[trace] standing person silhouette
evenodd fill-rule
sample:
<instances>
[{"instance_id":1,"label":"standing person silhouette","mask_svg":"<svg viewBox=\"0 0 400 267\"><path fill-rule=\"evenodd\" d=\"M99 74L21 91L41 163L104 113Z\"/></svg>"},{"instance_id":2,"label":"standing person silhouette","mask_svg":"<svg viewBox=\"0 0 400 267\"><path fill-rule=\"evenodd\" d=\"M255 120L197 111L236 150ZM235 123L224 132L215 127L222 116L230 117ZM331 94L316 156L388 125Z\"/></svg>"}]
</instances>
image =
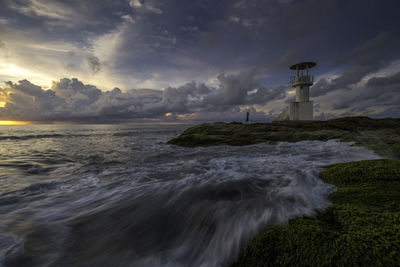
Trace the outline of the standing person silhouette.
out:
<instances>
[{"instance_id":1,"label":"standing person silhouette","mask_svg":"<svg viewBox=\"0 0 400 267\"><path fill-rule=\"evenodd\" d=\"M249 122L249 111L247 111L246 116L246 122Z\"/></svg>"}]
</instances>

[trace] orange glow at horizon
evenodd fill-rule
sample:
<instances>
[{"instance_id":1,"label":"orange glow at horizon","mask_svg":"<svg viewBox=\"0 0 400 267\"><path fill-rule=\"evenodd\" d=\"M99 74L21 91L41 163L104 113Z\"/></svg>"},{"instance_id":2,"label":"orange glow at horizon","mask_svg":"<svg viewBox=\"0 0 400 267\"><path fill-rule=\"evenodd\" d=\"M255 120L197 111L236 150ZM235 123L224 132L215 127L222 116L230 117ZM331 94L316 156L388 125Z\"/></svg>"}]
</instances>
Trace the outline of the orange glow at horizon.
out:
<instances>
[{"instance_id":1,"label":"orange glow at horizon","mask_svg":"<svg viewBox=\"0 0 400 267\"><path fill-rule=\"evenodd\" d=\"M166 117L173 115L172 113L166 113L165 116L168 116Z\"/></svg>"},{"instance_id":2,"label":"orange glow at horizon","mask_svg":"<svg viewBox=\"0 0 400 267\"><path fill-rule=\"evenodd\" d=\"M0 120L0 125L24 125L31 124L31 122L27 121L14 121Z\"/></svg>"}]
</instances>

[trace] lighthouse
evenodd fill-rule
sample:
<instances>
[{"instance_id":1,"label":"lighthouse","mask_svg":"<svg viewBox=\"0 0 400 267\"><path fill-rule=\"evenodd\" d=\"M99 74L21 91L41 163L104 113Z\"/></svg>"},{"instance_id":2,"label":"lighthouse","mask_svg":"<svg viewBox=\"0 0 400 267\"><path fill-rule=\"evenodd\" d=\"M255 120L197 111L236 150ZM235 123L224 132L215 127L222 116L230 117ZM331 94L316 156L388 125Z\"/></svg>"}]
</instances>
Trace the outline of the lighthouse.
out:
<instances>
[{"instance_id":1,"label":"lighthouse","mask_svg":"<svg viewBox=\"0 0 400 267\"><path fill-rule=\"evenodd\" d=\"M296 75L291 78L291 86L295 88L296 92L296 100L290 103L281 114L277 117L276 121L287 120L313 120L313 101L310 101L309 96L310 86L312 86L314 79L310 74L308 70L317 65L313 62L301 62L290 66L290 69L296 71Z\"/></svg>"}]
</instances>

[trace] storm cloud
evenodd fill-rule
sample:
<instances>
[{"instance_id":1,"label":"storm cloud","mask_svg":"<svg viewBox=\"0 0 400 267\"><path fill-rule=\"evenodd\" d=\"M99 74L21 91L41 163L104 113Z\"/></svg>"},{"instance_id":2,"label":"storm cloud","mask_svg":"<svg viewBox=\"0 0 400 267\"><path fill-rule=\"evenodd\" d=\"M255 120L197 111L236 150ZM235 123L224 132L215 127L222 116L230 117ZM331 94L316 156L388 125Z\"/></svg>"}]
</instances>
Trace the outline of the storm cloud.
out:
<instances>
[{"instance_id":1,"label":"storm cloud","mask_svg":"<svg viewBox=\"0 0 400 267\"><path fill-rule=\"evenodd\" d=\"M273 119L293 99L294 93L288 82L293 74L287 67L299 61L308 60L318 62L312 71L316 81L311 90L312 101L319 104L318 111L326 117L347 115L392 116L399 117L395 77L400 71L398 0L381 1L307 0L223 0L219 1L201 0L197 1L127 0L98 1L52 0L4 0L0 12L0 77L2 92L0 96L1 118L28 120L119 121L143 119L170 120L198 119L203 120L237 120L242 117L244 110L250 109L253 115L261 119ZM49 87L51 80L59 81Z\"/></svg>"},{"instance_id":2,"label":"storm cloud","mask_svg":"<svg viewBox=\"0 0 400 267\"><path fill-rule=\"evenodd\" d=\"M95 73L99 72L101 68L101 64L99 59L96 56L90 55L88 57L87 55L86 61L89 67L92 71L94 73Z\"/></svg>"},{"instance_id":3,"label":"storm cloud","mask_svg":"<svg viewBox=\"0 0 400 267\"><path fill-rule=\"evenodd\" d=\"M339 102L334 104L334 108L337 109L351 108L354 111L362 111L367 109L367 107L394 107L399 105L400 101L400 72L393 75L386 77L374 77L369 79L365 85L355 89L353 88L354 91L358 90L358 94L348 97L342 97ZM394 113L392 116L396 115Z\"/></svg>"},{"instance_id":4,"label":"storm cloud","mask_svg":"<svg viewBox=\"0 0 400 267\"><path fill-rule=\"evenodd\" d=\"M353 85L355 85L368 75L377 71L385 67L388 67L393 60L393 56L399 56L399 53L388 54L388 51L396 51L396 47L400 47L400 37L385 33L371 39L361 45L352 51L348 53L336 61L336 64L344 67L344 71L338 77L328 81L325 79L320 79L313 87L311 94L313 96L319 96L327 94L332 91L341 90L351 90Z\"/></svg>"},{"instance_id":5,"label":"storm cloud","mask_svg":"<svg viewBox=\"0 0 400 267\"><path fill-rule=\"evenodd\" d=\"M198 84L193 81L178 87L168 87L163 90L147 89L134 89L124 92L117 88L107 91L102 91L93 85L85 84L75 78L70 79L64 78L52 84L50 89L46 90L26 80L22 80L17 83L9 82L0 90L5 106L0 108L0 120L58 121L81 122L115 122L138 121L145 119L169 120L190 119L198 119L202 120L215 119L223 120L227 119L242 120L245 112L251 110L255 118L268 117L264 113L256 110L253 105L263 105L270 101L281 99L285 96L285 91L278 87L272 87L268 88L262 85L259 75L252 70L234 75L220 75L218 79L219 83L218 87L211 87L204 84Z\"/></svg>"}]
</instances>

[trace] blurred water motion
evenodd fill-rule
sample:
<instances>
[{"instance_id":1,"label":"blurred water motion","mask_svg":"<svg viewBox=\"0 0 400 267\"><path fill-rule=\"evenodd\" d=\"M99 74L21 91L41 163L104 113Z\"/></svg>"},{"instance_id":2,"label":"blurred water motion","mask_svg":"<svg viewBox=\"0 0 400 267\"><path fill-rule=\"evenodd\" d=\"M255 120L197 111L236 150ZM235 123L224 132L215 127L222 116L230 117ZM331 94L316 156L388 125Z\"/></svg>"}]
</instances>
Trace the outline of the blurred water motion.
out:
<instances>
[{"instance_id":1,"label":"blurred water motion","mask_svg":"<svg viewBox=\"0 0 400 267\"><path fill-rule=\"evenodd\" d=\"M311 215L328 204L327 196L334 188L318 179L318 173L324 165L339 162L378 158L375 154L365 149L353 146L349 143L310 141L296 143L260 144L242 147L224 146L201 148L185 148L167 145L166 141L180 133L187 126L183 125L52 125L48 125L0 126L0 265L15 266L226 266L236 258L246 242L265 226L286 222L294 216Z\"/></svg>"}]
</instances>

